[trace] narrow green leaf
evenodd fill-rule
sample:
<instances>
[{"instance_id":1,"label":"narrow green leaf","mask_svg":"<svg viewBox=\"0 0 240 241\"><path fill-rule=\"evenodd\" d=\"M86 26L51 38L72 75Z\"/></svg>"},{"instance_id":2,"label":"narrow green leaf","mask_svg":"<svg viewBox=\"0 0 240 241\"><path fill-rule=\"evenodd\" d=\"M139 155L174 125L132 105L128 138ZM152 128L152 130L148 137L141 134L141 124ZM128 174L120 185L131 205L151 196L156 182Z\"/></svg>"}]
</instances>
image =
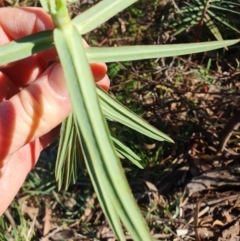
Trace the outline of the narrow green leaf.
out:
<instances>
[{"instance_id":1,"label":"narrow green leaf","mask_svg":"<svg viewBox=\"0 0 240 241\"><path fill-rule=\"evenodd\" d=\"M172 139L157 129L152 126L147 122L138 116L119 102L113 98L106 92L103 90L99 88L97 88L97 92L100 99L100 102L102 110L105 116L110 120L114 120L119 122L143 134L159 141L166 141L173 142Z\"/></svg>"},{"instance_id":2,"label":"narrow green leaf","mask_svg":"<svg viewBox=\"0 0 240 241\"><path fill-rule=\"evenodd\" d=\"M65 165L68 149L70 145L71 147L71 140L70 138L72 130L73 124L73 117L71 113L68 118L62 123L61 127L59 144L57 156L56 161L55 175L57 183L58 183L58 189L60 189L61 188L64 181L65 169Z\"/></svg>"},{"instance_id":3,"label":"narrow green leaf","mask_svg":"<svg viewBox=\"0 0 240 241\"><path fill-rule=\"evenodd\" d=\"M206 14L205 15L204 21L211 32L218 41L222 41L223 39L221 33L220 34L219 30L215 24L209 16L210 15Z\"/></svg>"},{"instance_id":4,"label":"narrow green leaf","mask_svg":"<svg viewBox=\"0 0 240 241\"><path fill-rule=\"evenodd\" d=\"M97 183L101 180L104 187L104 192L102 188L98 192L102 194L105 201L111 202L115 210L126 227L132 235L135 240L142 240L142 236L146 241L151 239L151 238L138 208L132 196L128 185L119 161L117 157L110 139L105 120L102 116L97 99L97 95L95 91L95 84L85 54L85 50L79 41L79 36L77 31L73 26L70 28L62 29L63 33L57 29L54 32L54 37L61 62L63 66L65 75L70 93L75 119L78 123L77 127L80 128L82 143L86 143L84 153L89 155L87 166L92 165L89 171L95 177L94 182ZM114 214L109 217L110 222ZM117 233L120 238L122 233ZM108 210L108 213L114 210ZM115 223L111 223L113 227Z\"/></svg>"},{"instance_id":5,"label":"narrow green leaf","mask_svg":"<svg viewBox=\"0 0 240 241\"><path fill-rule=\"evenodd\" d=\"M46 50L52 47L53 45L53 40L52 31L44 31L13 41L12 41L7 44L0 46L0 65L2 65L22 59L30 56L41 51Z\"/></svg>"},{"instance_id":6,"label":"narrow green leaf","mask_svg":"<svg viewBox=\"0 0 240 241\"><path fill-rule=\"evenodd\" d=\"M239 38L234 40L215 41L199 43L183 44L162 45L148 46L149 45L141 46L136 46L114 47L94 47L86 49L87 56L90 63L103 62L115 62L139 60L145 59L156 58L169 57L178 56L209 51L215 49L221 48L235 44L239 42Z\"/></svg>"},{"instance_id":7,"label":"narrow green leaf","mask_svg":"<svg viewBox=\"0 0 240 241\"><path fill-rule=\"evenodd\" d=\"M107 218L112 229L115 233L120 241L125 240L122 230L121 224L119 219L118 214L113 204L109 198L109 191L108 184L106 187L104 179L98 179L98 171L93 164L89 153L85 143L84 139L80 138L80 142L83 150L84 158L88 172L92 181L93 186L96 193L101 206L106 217ZM81 137L80 131L78 127L77 129L78 135Z\"/></svg>"},{"instance_id":8,"label":"narrow green leaf","mask_svg":"<svg viewBox=\"0 0 240 241\"><path fill-rule=\"evenodd\" d=\"M67 190L71 183L75 183L77 178L77 174L78 166L81 166L81 162L85 160L82 154L82 148L81 146L75 130L71 127L74 125L73 121L72 114L62 123L58 148L58 152L56 160L56 167L55 169L56 173L55 175L59 191L63 187L64 190ZM120 159L126 158L138 167L142 169L144 167L138 162L141 160L130 148L125 145L119 140L111 136L112 141L113 140L115 148ZM68 129L71 131L70 135L66 134Z\"/></svg>"},{"instance_id":9,"label":"narrow green leaf","mask_svg":"<svg viewBox=\"0 0 240 241\"><path fill-rule=\"evenodd\" d=\"M208 14L210 15L217 20L222 24L235 31L239 33L240 33L240 31L230 24L220 17L219 17L214 13L212 11L208 10Z\"/></svg>"},{"instance_id":10,"label":"narrow green leaf","mask_svg":"<svg viewBox=\"0 0 240 241\"><path fill-rule=\"evenodd\" d=\"M112 141L113 140L116 150L125 157L138 167L142 169L143 169L143 166L138 162L141 160L131 149L126 146L121 142L115 138L111 137Z\"/></svg>"},{"instance_id":11,"label":"narrow green leaf","mask_svg":"<svg viewBox=\"0 0 240 241\"><path fill-rule=\"evenodd\" d=\"M192 20L191 22L185 23L181 22L179 23L183 25L183 26L174 31L173 36L175 36L181 33L187 29L192 27L198 23L200 19L195 19L197 20ZM178 23L176 24L172 25L177 28Z\"/></svg>"},{"instance_id":12,"label":"narrow green leaf","mask_svg":"<svg viewBox=\"0 0 240 241\"><path fill-rule=\"evenodd\" d=\"M231 13L238 14L239 16L240 12L239 11L235 11L228 8L218 6L214 5L211 5L208 7L220 10L225 11L229 13Z\"/></svg>"},{"instance_id":13,"label":"narrow green leaf","mask_svg":"<svg viewBox=\"0 0 240 241\"><path fill-rule=\"evenodd\" d=\"M113 141L115 145L118 149L122 149L121 150L126 152L130 155L136 160L140 161L142 159L134 153L130 148L125 145L120 141L116 138L115 137L111 137L111 138Z\"/></svg>"},{"instance_id":14,"label":"narrow green leaf","mask_svg":"<svg viewBox=\"0 0 240 241\"><path fill-rule=\"evenodd\" d=\"M84 34L88 32L89 32L108 20L124 9L136 2L138 0L130 0L126 1L118 0L104 0L95 5L83 13L73 19L73 24L75 24L80 34Z\"/></svg>"},{"instance_id":15,"label":"narrow green leaf","mask_svg":"<svg viewBox=\"0 0 240 241\"><path fill-rule=\"evenodd\" d=\"M176 12L178 13L187 13L198 12L196 11L201 12L204 8L204 6L198 6L196 7L189 7L181 9L179 9L181 10Z\"/></svg>"},{"instance_id":16,"label":"narrow green leaf","mask_svg":"<svg viewBox=\"0 0 240 241\"><path fill-rule=\"evenodd\" d=\"M115 150L117 155L120 159L124 159L125 157L119 152L118 151L115 147Z\"/></svg>"},{"instance_id":17,"label":"narrow green leaf","mask_svg":"<svg viewBox=\"0 0 240 241\"><path fill-rule=\"evenodd\" d=\"M100 202L103 206L103 208L111 226L120 240L123 240L123 236L120 223L119 222L116 211L109 196L109 186L106 175L102 173L101 169L97 171L96 164L102 166L101 164L103 161L98 149L98 144L94 136L94 132L92 129L93 120L89 116L89 108L86 107L86 101L84 101L83 92L79 84L83 82L78 81L79 72L88 73L89 66L84 63L85 56L82 60L81 50L78 50L84 47L79 44L79 35L77 34L78 43L76 45L76 36L73 37L72 30L67 30L63 35L62 31L55 29L54 34L56 45L63 68L72 101L73 108L74 112L75 124L78 135L81 140L81 144L83 148L84 158L85 158L87 167L92 166L91 162L95 161L93 167L96 169L88 169L97 194L98 194ZM83 81L89 84L93 84L93 80L91 79L87 81ZM101 124L101 120L98 121L95 115L95 121ZM72 61L74 60L79 57L79 61ZM71 49L78 45L77 49ZM88 94L90 89L89 88L87 92ZM91 106L90 109L95 107ZM75 50L75 55L73 56ZM87 104L93 103L91 102Z\"/></svg>"},{"instance_id":18,"label":"narrow green leaf","mask_svg":"<svg viewBox=\"0 0 240 241\"><path fill-rule=\"evenodd\" d=\"M74 149L75 145L73 146L68 145L66 156L66 161L64 163L64 170L62 170L63 175L63 179L64 189L69 186L70 183L73 177L73 172L72 174L74 163L74 156L73 158L74 153ZM68 136L69 140L74 140L74 126L73 124L70 132L70 136ZM64 138L66 138L65 136Z\"/></svg>"},{"instance_id":19,"label":"narrow green leaf","mask_svg":"<svg viewBox=\"0 0 240 241\"><path fill-rule=\"evenodd\" d=\"M158 45L135 46L115 47L102 47L98 48L90 47L86 49L87 56L90 63L103 62L111 62L132 61L137 60L154 58L169 57L189 54L203 52L226 47L238 43L240 39L236 39L232 40L216 41L209 42L186 44ZM11 42L0 47L0 65L2 65L22 59L30 56L41 51L46 50L52 47L53 45L52 31L45 31L36 34L25 37L16 41L11 41Z\"/></svg>"},{"instance_id":20,"label":"narrow green leaf","mask_svg":"<svg viewBox=\"0 0 240 241\"><path fill-rule=\"evenodd\" d=\"M240 3L238 3L230 1L217 0L217 2L219 2L223 4L226 3L227 5L231 4L230 5L240 6ZM214 2L216 1L211 1Z\"/></svg>"},{"instance_id":21,"label":"narrow green leaf","mask_svg":"<svg viewBox=\"0 0 240 241\"><path fill-rule=\"evenodd\" d=\"M41 4L41 5L44 9L46 12L50 12L49 11L47 0L39 0Z\"/></svg>"},{"instance_id":22,"label":"narrow green leaf","mask_svg":"<svg viewBox=\"0 0 240 241\"><path fill-rule=\"evenodd\" d=\"M120 149L116 148L117 152L121 155L121 154L135 165L139 168L142 169L144 168L139 162L130 155L124 151L123 151Z\"/></svg>"}]
</instances>

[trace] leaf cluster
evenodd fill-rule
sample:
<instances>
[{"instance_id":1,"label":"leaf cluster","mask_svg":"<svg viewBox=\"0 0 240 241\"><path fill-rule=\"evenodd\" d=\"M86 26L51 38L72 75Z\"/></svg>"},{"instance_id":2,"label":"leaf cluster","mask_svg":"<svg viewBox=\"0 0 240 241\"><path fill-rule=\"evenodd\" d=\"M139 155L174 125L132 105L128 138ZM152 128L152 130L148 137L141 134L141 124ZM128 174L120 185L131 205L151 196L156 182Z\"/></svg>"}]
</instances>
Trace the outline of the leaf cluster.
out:
<instances>
[{"instance_id":1,"label":"leaf cluster","mask_svg":"<svg viewBox=\"0 0 240 241\"><path fill-rule=\"evenodd\" d=\"M206 36L203 35L206 34L206 29L218 40L229 38L230 34L236 33L238 34L240 33L239 28L240 27L238 19L240 14L240 2L238 1L232 2L234 1L212 0L189 0L187 1L183 1L183 5L178 8L175 8L175 18L172 22L172 27L174 28L173 35L175 36L185 31L193 31L194 35L195 41L198 42L202 39L206 39Z\"/></svg>"}]
</instances>

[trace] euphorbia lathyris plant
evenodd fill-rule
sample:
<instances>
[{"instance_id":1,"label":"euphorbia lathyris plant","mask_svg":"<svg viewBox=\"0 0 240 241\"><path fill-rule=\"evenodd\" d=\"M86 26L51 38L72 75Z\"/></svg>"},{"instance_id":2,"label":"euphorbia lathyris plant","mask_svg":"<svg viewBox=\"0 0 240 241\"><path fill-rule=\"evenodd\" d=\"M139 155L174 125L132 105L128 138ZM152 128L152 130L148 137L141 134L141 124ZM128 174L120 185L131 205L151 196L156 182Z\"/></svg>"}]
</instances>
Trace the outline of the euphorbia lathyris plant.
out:
<instances>
[{"instance_id":1,"label":"euphorbia lathyris plant","mask_svg":"<svg viewBox=\"0 0 240 241\"><path fill-rule=\"evenodd\" d=\"M153 127L127 109L102 90L96 87L88 63L99 62L127 61L150 58L168 57L206 51L227 46L239 41L234 40L193 44L168 45L156 46L139 46L106 48L102 47L98 48L91 47L85 49L80 39L82 35L92 30L122 10L137 1L135 0L104 0L71 21L69 17L65 0L41 0L42 5L51 15L55 26L54 30L39 33L10 43L0 47L0 64L6 64L29 56L35 53L49 48L55 45L63 68L72 103L73 113L62 123L56 167L56 177L60 189L63 184L66 190L71 180L76 180L76 163L79 158L83 158L85 162L94 187L104 212L111 226L119 240L125 240L122 229L121 222L136 241L142 240L147 241L153 240L132 195L118 156L125 155L133 161L137 161L138 157L119 141L110 136L106 119L118 121L125 125L159 141L172 141L169 137Z\"/></svg>"}]
</instances>

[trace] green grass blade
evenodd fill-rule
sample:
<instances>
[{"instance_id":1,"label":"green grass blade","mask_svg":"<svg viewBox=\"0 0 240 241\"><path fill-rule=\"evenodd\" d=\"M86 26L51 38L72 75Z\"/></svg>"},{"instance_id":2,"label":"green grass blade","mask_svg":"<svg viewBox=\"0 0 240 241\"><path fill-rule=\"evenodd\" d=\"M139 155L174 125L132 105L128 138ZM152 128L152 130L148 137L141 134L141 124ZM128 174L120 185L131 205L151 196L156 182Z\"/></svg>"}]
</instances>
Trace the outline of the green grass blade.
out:
<instances>
[{"instance_id":1,"label":"green grass blade","mask_svg":"<svg viewBox=\"0 0 240 241\"><path fill-rule=\"evenodd\" d=\"M98 47L88 48L86 51L89 62L93 63L100 62L115 62L139 60L146 59L155 58L170 57L190 54L204 52L212 50L229 46L238 43L239 39L233 40L215 41L199 43L183 44L179 44L151 46L137 46L115 47Z\"/></svg>"},{"instance_id":2,"label":"green grass blade","mask_svg":"<svg viewBox=\"0 0 240 241\"><path fill-rule=\"evenodd\" d=\"M170 138L166 135L152 126L147 122L125 107L119 102L113 98L106 92L103 90L99 88L97 88L97 92L100 99L100 102L102 110L104 114L108 119L117 121L143 134L159 141L166 141L173 142L171 138Z\"/></svg>"},{"instance_id":3,"label":"green grass blade","mask_svg":"<svg viewBox=\"0 0 240 241\"><path fill-rule=\"evenodd\" d=\"M95 5L83 13L73 19L73 24L75 24L80 34L84 34L88 32L89 32L108 20L112 17L132 4L138 0L130 0L126 1L118 0L104 0Z\"/></svg>"}]
</instances>

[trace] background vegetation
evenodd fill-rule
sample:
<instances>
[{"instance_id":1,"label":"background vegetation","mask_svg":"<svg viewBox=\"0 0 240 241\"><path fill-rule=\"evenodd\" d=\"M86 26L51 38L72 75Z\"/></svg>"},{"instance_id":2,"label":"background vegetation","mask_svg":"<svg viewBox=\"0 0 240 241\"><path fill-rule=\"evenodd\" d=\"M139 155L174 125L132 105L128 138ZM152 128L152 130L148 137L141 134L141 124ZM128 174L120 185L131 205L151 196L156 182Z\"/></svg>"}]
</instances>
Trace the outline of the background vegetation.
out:
<instances>
[{"instance_id":1,"label":"background vegetation","mask_svg":"<svg viewBox=\"0 0 240 241\"><path fill-rule=\"evenodd\" d=\"M155 142L116 123L111 123L111 131L136 152L141 158L141 163L145 168L139 169L127 160L122 160L134 195L151 230L153 237L158 240L226 240L239 236L239 214L238 187L240 182L238 174L239 145L240 103L240 85L239 44L226 49L190 56L110 64L108 73L112 82L110 93L123 103L173 139L175 144ZM57 142L43 152L38 164L30 174L16 198L0 220L0 240L114 240L113 234L105 220L84 167L79 175L78 182L65 192L57 192L54 176L54 169L57 146ZM240 1L202 0L175 1L141 0L113 18L85 37L91 46L114 46L144 44L186 43L219 39L239 38L240 24L238 20ZM68 6L73 17L84 11L97 1L84 0ZM20 1L3 0L2 6L38 6L38 1ZM199 187L193 180L203 183L204 188ZM227 178L221 179L220 170Z\"/></svg>"}]
</instances>

